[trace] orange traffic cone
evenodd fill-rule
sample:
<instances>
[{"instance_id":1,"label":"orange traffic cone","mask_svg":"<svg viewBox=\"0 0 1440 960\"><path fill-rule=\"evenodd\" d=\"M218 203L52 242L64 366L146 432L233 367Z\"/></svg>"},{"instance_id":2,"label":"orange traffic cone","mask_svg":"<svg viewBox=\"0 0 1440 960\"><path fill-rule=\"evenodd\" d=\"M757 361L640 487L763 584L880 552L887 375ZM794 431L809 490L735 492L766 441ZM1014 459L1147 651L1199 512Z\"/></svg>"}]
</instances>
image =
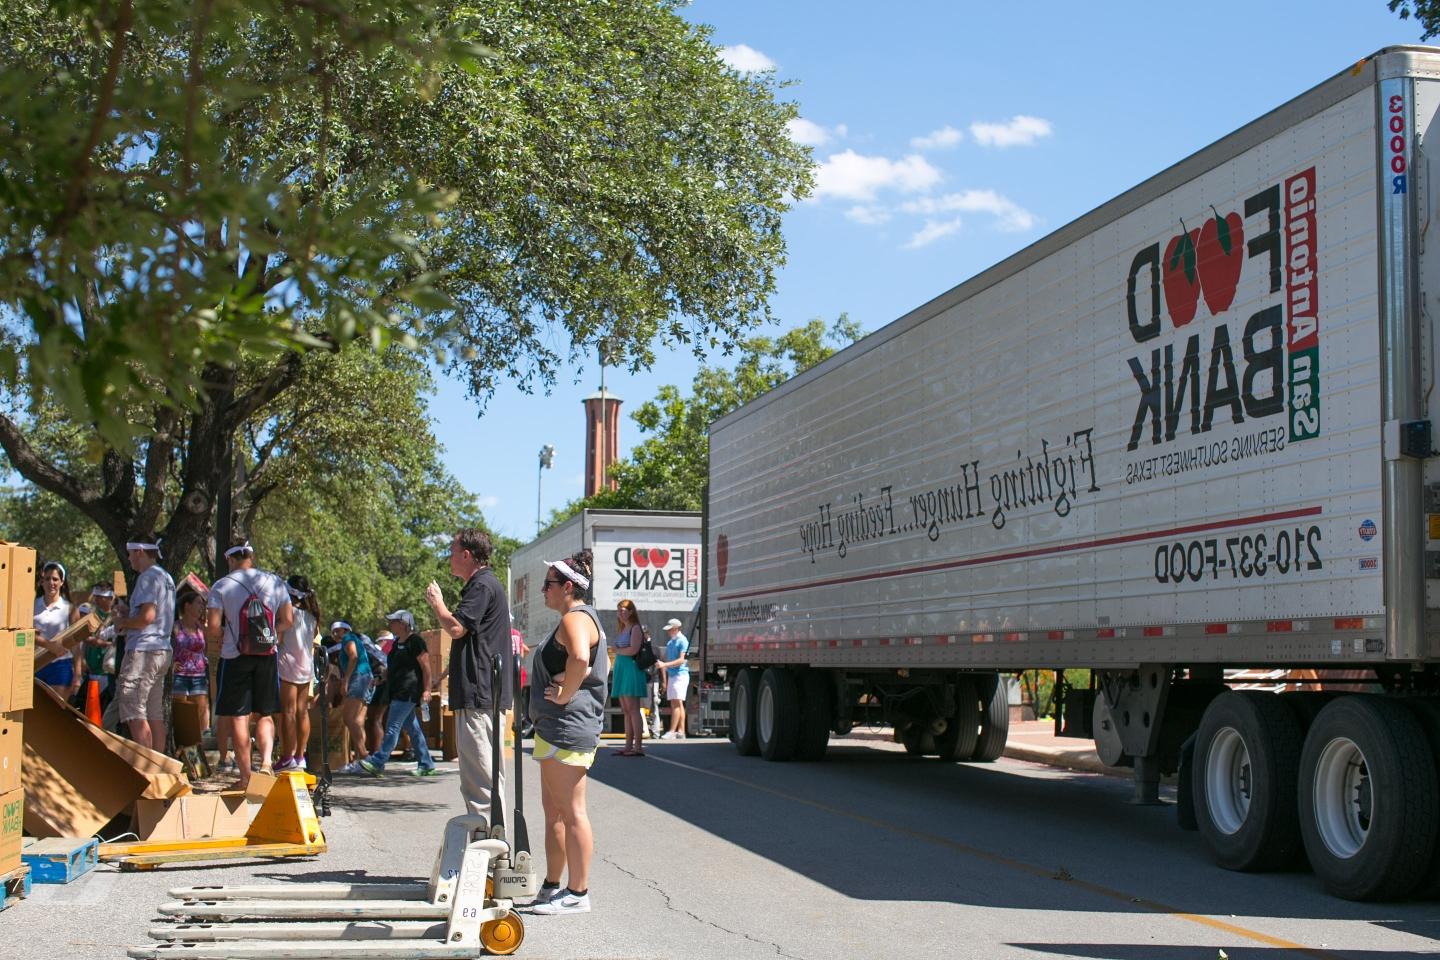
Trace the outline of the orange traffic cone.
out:
<instances>
[{"instance_id":1,"label":"orange traffic cone","mask_svg":"<svg viewBox=\"0 0 1440 960\"><path fill-rule=\"evenodd\" d=\"M92 677L87 680L87 685L85 705L85 713L88 720L97 727L102 725L102 712L100 706L100 691L98 679Z\"/></svg>"}]
</instances>

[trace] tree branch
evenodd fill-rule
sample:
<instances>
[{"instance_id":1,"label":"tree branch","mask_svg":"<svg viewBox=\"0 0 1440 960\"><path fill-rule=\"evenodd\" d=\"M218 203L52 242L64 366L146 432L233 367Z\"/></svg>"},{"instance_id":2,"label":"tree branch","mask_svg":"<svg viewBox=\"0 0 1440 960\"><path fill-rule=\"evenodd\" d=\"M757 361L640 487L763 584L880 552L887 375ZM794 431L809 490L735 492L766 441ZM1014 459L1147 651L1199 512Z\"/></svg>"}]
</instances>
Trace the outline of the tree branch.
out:
<instances>
[{"instance_id":1,"label":"tree branch","mask_svg":"<svg viewBox=\"0 0 1440 960\"><path fill-rule=\"evenodd\" d=\"M175 428L177 420L176 412L171 407L161 407L157 413L154 433L148 445L144 469L144 493L137 519L139 525L145 532L153 531L157 525L163 505L171 463L175 449Z\"/></svg>"},{"instance_id":2,"label":"tree branch","mask_svg":"<svg viewBox=\"0 0 1440 960\"><path fill-rule=\"evenodd\" d=\"M302 370L302 354L292 351L276 364L253 390L235 399L226 418L228 428L232 431L256 414L259 410L290 387L298 380Z\"/></svg>"},{"instance_id":3,"label":"tree branch","mask_svg":"<svg viewBox=\"0 0 1440 960\"><path fill-rule=\"evenodd\" d=\"M21 476L43 489L55 494L75 506L89 513L89 509L100 501L99 492L83 484L76 478L42 457L30 444L17 424L6 415L0 413L0 441L12 465Z\"/></svg>"}]
</instances>

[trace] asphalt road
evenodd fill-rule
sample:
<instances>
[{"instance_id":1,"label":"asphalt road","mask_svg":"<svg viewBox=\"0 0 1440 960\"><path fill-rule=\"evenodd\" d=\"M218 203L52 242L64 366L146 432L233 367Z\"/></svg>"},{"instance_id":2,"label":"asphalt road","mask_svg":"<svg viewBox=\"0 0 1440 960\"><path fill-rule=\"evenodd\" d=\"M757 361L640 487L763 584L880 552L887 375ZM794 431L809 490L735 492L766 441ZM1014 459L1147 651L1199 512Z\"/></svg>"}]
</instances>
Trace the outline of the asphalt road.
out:
<instances>
[{"instance_id":1,"label":"asphalt road","mask_svg":"<svg viewBox=\"0 0 1440 960\"><path fill-rule=\"evenodd\" d=\"M645 759L618 758L608 746L594 767L589 798L597 845L589 916L528 918L520 957L539 958L907 958L1112 958L1116 960L1199 960L1307 957L1396 960L1440 955L1440 903L1354 904L1329 898L1309 874L1239 875L1210 865L1196 835L1176 830L1173 807L1130 807L1128 782L1111 777L1059 770L1014 760L972 766L909 758L889 743L856 739L837 742L823 764L775 764L737 756L727 742L699 740L651 745ZM310 879L391 881L427 875L444 819L460 811L457 774L416 781L398 764L384 781L337 777L335 814L324 823L331 851L314 860L166 869L148 874L120 874L105 866L72 885L36 887L32 898L0 914L0 955L14 959L120 957L127 944L140 943L169 886ZM540 821L535 764L526 760L528 819L538 846Z\"/></svg>"}]
</instances>

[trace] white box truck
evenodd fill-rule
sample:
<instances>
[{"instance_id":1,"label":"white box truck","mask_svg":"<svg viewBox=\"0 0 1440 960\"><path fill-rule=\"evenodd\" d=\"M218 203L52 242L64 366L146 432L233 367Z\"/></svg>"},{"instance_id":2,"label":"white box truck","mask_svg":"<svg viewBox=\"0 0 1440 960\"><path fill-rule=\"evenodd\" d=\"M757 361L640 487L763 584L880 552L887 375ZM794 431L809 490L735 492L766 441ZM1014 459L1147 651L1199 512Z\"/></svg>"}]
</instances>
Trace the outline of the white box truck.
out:
<instances>
[{"instance_id":1,"label":"white box truck","mask_svg":"<svg viewBox=\"0 0 1440 960\"><path fill-rule=\"evenodd\" d=\"M545 640L558 624L558 614L546 607L540 586L546 572L545 562L565 558L583 548L592 550L594 565L592 596L608 638L614 633L615 609L620 599L634 602L658 652L663 654L666 635L662 626L672 617L680 620L686 637L695 635L702 583L701 513L586 509L515 552L510 559L510 600L514 623L532 649ZM612 721L618 720L619 710L613 707L608 710Z\"/></svg>"},{"instance_id":2,"label":"white box truck","mask_svg":"<svg viewBox=\"0 0 1440 960\"><path fill-rule=\"evenodd\" d=\"M1387 48L942 295L711 426L705 660L729 682L731 737L741 752L775 760L820 758L829 735L862 721L891 723L909 750L956 760L993 760L1003 749L1008 717L1000 674L1028 669L1090 668L1090 688L1062 690L1060 732L1093 737L1109 762L1134 765L1138 800L1154 800L1160 775L1179 771L1182 821L1192 816L1218 863L1234 869L1281 868L1305 856L1333 893L1353 899L1440 893L1437 774L1440 745L1440 463L1433 455L1440 249L1429 239L1440 153L1423 149L1440 112L1440 49ZM1342 671L1371 692L1230 690L1227 669Z\"/></svg>"}]
</instances>

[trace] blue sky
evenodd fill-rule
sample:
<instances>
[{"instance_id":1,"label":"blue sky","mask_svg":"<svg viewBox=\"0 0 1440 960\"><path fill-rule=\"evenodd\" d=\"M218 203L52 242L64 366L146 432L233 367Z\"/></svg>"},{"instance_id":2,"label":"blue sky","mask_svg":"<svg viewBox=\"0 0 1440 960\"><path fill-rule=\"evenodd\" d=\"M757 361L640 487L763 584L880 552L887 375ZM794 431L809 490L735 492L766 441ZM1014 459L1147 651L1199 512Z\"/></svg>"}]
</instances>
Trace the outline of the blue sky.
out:
<instances>
[{"instance_id":1,"label":"blue sky","mask_svg":"<svg viewBox=\"0 0 1440 960\"><path fill-rule=\"evenodd\" d=\"M790 257L772 303L781 328L846 312L873 331L1382 47L1419 42L1420 28L1389 13L1385 0L1282 2L1007 4L903 1L887 5L853 0L696 0L684 15L714 28L713 40L738 69L773 69L802 115L791 134L815 148L817 195L794 208L784 223ZM543 473L544 514L582 493L584 423L580 399L599 386L594 364L572 372L546 397L503 387L482 413L457 384L444 382L431 406L449 469L478 497L490 523L501 532L527 540L535 531L538 449L544 442L556 446L554 468ZM607 386L622 398L621 453L643 437L626 415L668 382L688 388L697 362L684 350L661 354L654 370L637 376L607 370Z\"/></svg>"}]
</instances>

